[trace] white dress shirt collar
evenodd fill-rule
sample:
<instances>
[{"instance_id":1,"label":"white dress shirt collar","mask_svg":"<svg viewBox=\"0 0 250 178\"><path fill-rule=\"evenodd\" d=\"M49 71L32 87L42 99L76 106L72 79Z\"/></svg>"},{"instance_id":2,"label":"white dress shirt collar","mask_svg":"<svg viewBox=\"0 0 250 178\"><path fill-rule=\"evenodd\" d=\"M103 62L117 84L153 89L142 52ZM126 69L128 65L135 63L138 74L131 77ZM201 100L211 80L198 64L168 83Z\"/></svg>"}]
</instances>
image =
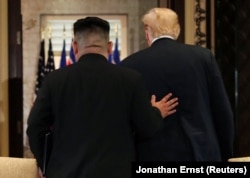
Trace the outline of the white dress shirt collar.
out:
<instances>
[{"instance_id":1,"label":"white dress shirt collar","mask_svg":"<svg viewBox=\"0 0 250 178\"><path fill-rule=\"evenodd\" d=\"M164 35L160 36L156 38L155 37L152 41L152 45L156 40L160 39L165 38L175 39L171 36L167 35Z\"/></svg>"}]
</instances>

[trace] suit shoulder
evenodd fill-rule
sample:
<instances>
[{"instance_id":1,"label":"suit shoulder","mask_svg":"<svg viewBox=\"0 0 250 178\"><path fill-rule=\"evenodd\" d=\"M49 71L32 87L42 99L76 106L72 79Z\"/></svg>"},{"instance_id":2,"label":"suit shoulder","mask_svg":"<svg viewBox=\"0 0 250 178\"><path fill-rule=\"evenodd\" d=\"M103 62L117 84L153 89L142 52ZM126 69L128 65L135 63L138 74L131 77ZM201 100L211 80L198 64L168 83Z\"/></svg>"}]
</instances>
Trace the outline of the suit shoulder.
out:
<instances>
[{"instance_id":1,"label":"suit shoulder","mask_svg":"<svg viewBox=\"0 0 250 178\"><path fill-rule=\"evenodd\" d=\"M143 60L146 58L144 57L148 55L147 54L150 50L150 48L146 48L146 49L141 50L134 53L128 56L121 61L121 66L125 66L132 63L140 63L142 59Z\"/></svg>"},{"instance_id":2,"label":"suit shoulder","mask_svg":"<svg viewBox=\"0 0 250 178\"><path fill-rule=\"evenodd\" d=\"M141 75L140 73L135 70L131 68L128 68L124 67L121 65L122 66L117 66L117 69L121 74L126 75L137 76L137 77Z\"/></svg>"},{"instance_id":3,"label":"suit shoulder","mask_svg":"<svg viewBox=\"0 0 250 178\"><path fill-rule=\"evenodd\" d=\"M194 54L203 58L212 59L210 58L214 56L210 49L208 49L208 48L196 45L187 44L183 44L183 48L185 48L187 52L188 51L189 51Z\"/></svg>"},{"instance_id":4,"label":"suit shoulder","mask_svg":"<svg viewBox=\"0 0 250 178\"><path fill-rule=\"evenodd\" d=\"M188 44L182 44L184 45L188 48L195 50L196 50L207 53L211 53L211 50L205 47L200 46L196 45Z\"/></svg>"},{"instance_id":5,"label":"suit shoulder","mask_svg":"<svg viewBox=\"0 0 250 178\"><path fill-rule=\"evenodd\" d=\"M59 81L61 77L63 80L63 77L69 73L73 68L73 66L74 64L71 65L63 68L56 69L53 71L49 73L45 76L45 79L51 81Z\"/></svg>"},{"instance_id":6,"label":"suit shoulder","mask_svg":"<svg viewBox=\"0 0 250 178\"><path fill-rule=\"evenodd\" d=\"M114 73L111 75L115 75L117 78L117 79L121 80L125 82L126 81L130 83L131 82L133 83L137 81L142 79L142 75L138 72L135 70L134 69L120 66L114 66L112 73Z\"/></svg>"}]
</instances>

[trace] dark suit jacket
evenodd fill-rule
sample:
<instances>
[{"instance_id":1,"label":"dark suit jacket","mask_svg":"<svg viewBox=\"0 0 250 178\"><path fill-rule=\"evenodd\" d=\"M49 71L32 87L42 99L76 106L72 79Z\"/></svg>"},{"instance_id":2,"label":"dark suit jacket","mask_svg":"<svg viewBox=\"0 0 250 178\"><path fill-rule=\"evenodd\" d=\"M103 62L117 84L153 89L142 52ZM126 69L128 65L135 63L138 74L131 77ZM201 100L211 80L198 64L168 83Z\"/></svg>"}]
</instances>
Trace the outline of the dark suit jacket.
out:
<instances>
[{"instance_id":1,"label":"dark suit jacket","mask_svg":"<svg viewBox=\"0 0 250 178\"><path fill-rule=\"evenodd\" d=\"M167 93L172 92L174 96L179 97L179 105L177 108L177 112L164 120L164 128L152 139L142 144L137 145L139 160L148 160L152 161L156 160L169 161L214 161L227 160L232 154L234 135L233 115L226 91L225 90L221 75L215 59L209 50L201 47L182 44L168 38L163 38L155 41L152 46L136 53L128 57L122 61L121 65L134 69L143 74L145 80L148 88L151 94L156 94L158 100Z\"/></svg>"},{"instance_id":2,"label":"dark suit jacket","mask_svg":"<svg viewBox=\"0 0 250 178\"><path fill-rule=\"evenodd\" d=\"M77 63L50 73L45 79L29 116L27 132L31 150L36 158L40 167L42 166L42 161L44 134L49 131L52 125L53 144L51 153L48 164L46 178L102 178L106 177L111 178L127 178L131 177L131 164L135 159L134 139L141 140L152 136L163 124L159 110L155 108L151 107L150 99L144 82L140 74L130 69L126 69L109 63L103 56L96 54L88 54L81 57Z\"/></svg>"}]
</instances>

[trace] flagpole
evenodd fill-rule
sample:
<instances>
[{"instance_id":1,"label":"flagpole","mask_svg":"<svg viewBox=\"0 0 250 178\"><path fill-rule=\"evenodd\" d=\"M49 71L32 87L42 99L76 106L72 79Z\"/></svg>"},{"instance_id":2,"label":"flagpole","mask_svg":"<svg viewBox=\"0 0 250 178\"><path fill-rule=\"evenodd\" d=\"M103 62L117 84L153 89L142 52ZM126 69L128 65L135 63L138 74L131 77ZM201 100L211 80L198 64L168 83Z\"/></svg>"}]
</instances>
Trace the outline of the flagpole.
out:
<instances>
[{"instance_id":1,"label":"flagpole","mask_svg":"<svg viewBox=\"0 0 250 178\"><path fill-rule=\"evenodd\" d=\"M118 46L119 46L118 42L119 44L118 39L118 24L116 24L115 27L115 36L116 34L115 43L115 48L113 52L113 59L115 63L115 64L119 64L120 62L120 54Z\"/></svg>"},{"instance_id":2,"label":"flagpole","mask_svg":"<svg viewBox=\"0 0 250 178\"><path fill-rule=\"evenodd\" d=\"M50 26L48 28L48 38L50 39L51 38L52 30Z\"/></svg>"},{"instance_id":3,"label":"flagpole","mask_svg":"<svg viewBox=\"0 0 250 178\"><path fill-rule=\"evenodd\" d=\"M45 37L45 29L43 28L41 28L41 36L43 40Z\"/></svg>"},{"instance_id":4,"label":"flagpole","mask_svg":"<svg viewBox=\"0 0 250 178\"><path fill-rule=\"evenodd\" d=\"M66 29L65 31L65 24L63 27L63 46L61 54L60 67L59 65L60 68L65 67L67 66L66 55L66 48L65 50L66 46L65 42L66 44L65 40L66 32L65 34Z\"/></svg>"},{"instance_id":5,"label":"flagpole","mask_svg":"<svg viewBox=\"0 0 250 178\"><path fill-rule=\"evenodd\" d=\"M63 31L63 37L65 40L66 35L66 31L65 26L64 24Z\"/></svg>"},{"instance_id":6,"label":"flagpole","mask_svg":"<svg viewBox=\"0 0 250 178\"><path fill-rule=\"evenodd\" d=\"M46 40L45 41L45 47L46 45L45 50L45 51L49 51L50 40L52 35L50 34L52 34L52 30L50 26L46 26L45 30L44 31L44 36ZM47 74L47 64L49 57L49 52L47 52L45 56L45 74Z\"/></svg>"},{"instance_id":7,"label":"flagpole","mask_svg":"<svg viewBox=\"0 0 250 178\"><path fill-rule=\"evenodd\" d=\"M115 35L117 39L118 37L118 24L116 24L115 29Z\"/></svg>"},{"instance_id":8,"label":"flagpole","mask_svg":"<svg viewBox=\"0 0 250 178\"><path fill-rule=\"evenodd\" d=\"M54 54L52 47L52 42L51 37L52 31L51 27L48 27L48 37L49 35L48 42L48 47L47 58L47 62L45 68L45 75L46 75L50 72L54 71L55 69Z\"/></svg>"}]
</instances>

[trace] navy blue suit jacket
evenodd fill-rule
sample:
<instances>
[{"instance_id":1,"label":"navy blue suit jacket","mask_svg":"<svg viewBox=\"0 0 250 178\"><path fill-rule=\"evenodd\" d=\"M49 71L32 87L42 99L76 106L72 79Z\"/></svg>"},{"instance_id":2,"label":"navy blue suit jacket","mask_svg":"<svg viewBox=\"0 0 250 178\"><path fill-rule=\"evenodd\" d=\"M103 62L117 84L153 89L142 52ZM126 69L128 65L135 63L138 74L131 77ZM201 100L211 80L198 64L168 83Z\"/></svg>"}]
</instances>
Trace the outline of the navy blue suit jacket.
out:
<instances>
[{"instance_id":1,"label":"navy blue suit jacket","mask_svg":"<svg viewBox=\"0 0 250 178\"><path fill-rule=\"evenodd\" d=\"M151 95L156 94L158 100L170 91L175 96L179 98L179 105L177 108L177 112L164 120L164 127L154 138L137 145L138 160L157 161L225 161L232 156L234 135L234 126L233 115L229 101L218 66L214 57L209 50L201 47L183 44L168 38L163 38L155 41L152 46L129 56L122 61L121 65L127 67L135 69L143 75Z\"/></svg>"}]
</instances>

